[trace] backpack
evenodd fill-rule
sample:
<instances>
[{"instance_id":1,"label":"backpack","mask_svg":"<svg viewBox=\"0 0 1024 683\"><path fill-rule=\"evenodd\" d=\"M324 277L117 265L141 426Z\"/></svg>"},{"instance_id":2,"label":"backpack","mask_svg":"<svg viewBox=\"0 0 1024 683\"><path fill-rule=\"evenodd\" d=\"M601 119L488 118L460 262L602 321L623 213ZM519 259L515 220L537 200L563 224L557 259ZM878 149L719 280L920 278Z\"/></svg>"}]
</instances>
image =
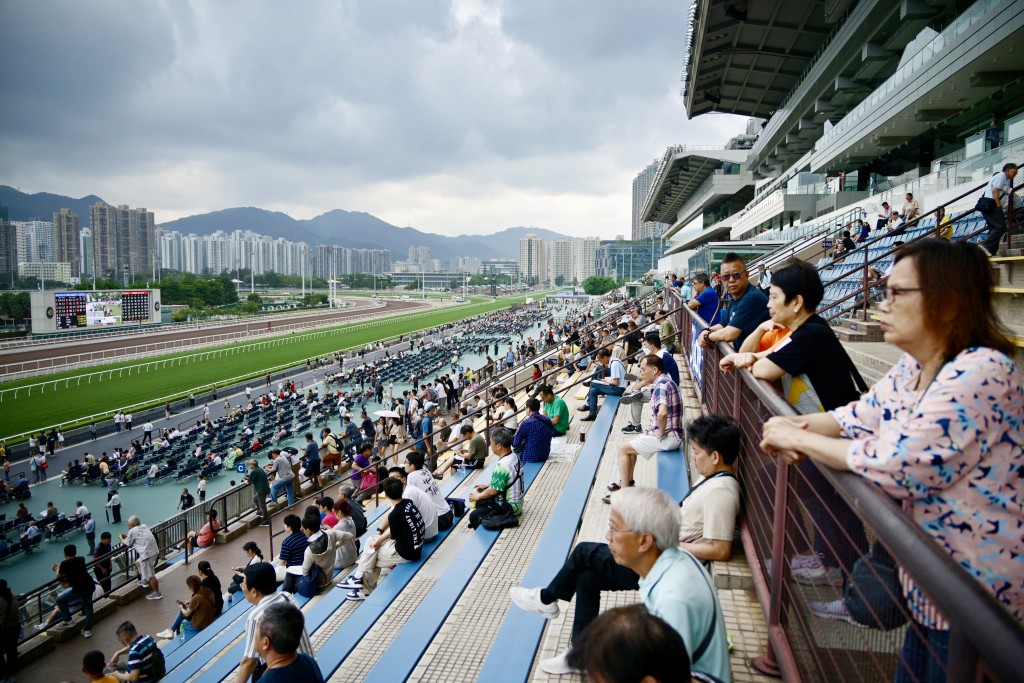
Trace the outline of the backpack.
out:
<instances>
[{"instance_id":1,"label":"backpack","mask_svg":"<svg viewBox=\"0 0 1024 683\"><path fill-rule=\"evenodd\" d=\"M159 681L166 675L166 661L163 653L158 646L154 645L151 657L151 671L149 680L154 682Z\"/></svg>"},{"instance_id":2,"label":"backpack","mask_svg":"<svg viewBox=\"0 0 1024 683\"><path fill-rule=\"evenodd\" d=\"M432 402L437 402L437 395L436 391L432 388L428 387L425 393L426 393L427 399Z\"/></svg>"}]
</instances>

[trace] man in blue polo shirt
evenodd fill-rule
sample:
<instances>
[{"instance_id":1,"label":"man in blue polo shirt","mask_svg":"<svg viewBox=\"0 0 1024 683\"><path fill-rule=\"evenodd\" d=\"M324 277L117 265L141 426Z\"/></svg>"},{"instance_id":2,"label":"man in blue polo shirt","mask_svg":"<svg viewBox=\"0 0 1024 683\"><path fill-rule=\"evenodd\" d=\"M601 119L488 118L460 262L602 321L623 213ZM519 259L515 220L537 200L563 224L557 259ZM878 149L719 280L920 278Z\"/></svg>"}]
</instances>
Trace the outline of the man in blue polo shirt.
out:
<instances>
[{"instance_id":1,"label":"man in blue polo shirt","mask_svg":"<svg viewBox=\"0 0 1024 683\"><path fill-rule=\"evenodd\" d=\"M713 344L721 341L730 342L737 352L748 335L770 317L767 308L767 297L755 287L750 287L749 274L742 259L738 254L731 252L724 257L721 266L721 276L727 290L734 301L729 308L721 317L721 323L710 327L700 335L700 345L705 348L711 348Z\"/></svg>"},{"instance_id":2,"label":"man in blue polo shirt","mask_svg":"<svg viewBox=\"0 0 1024 683\"><path fill-rule=\"evenodd\" d=\"M688 301L687 305L691 310L695 311L700 318L710 325L715 325L719 323L719 312L720 304L718 294L710 285L710 277L705 273L699 273L694 276L693 281L695 295Z\"/></svg>"}]
</instances>

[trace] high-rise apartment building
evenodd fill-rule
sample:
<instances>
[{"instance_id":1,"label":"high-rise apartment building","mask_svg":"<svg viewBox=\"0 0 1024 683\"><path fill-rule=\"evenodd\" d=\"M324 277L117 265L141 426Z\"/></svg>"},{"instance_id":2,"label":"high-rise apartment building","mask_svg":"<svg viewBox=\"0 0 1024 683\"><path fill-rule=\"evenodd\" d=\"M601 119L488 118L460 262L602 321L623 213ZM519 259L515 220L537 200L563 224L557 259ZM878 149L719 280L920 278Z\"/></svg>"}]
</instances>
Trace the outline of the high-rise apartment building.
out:
<instances>
[{"instance_id":1,"label":"high-rise apartment building","mask_svg":"<svg viewBox=\"0 0 1024 683\"><path fill-rule=\"evenodd\" d=\"M577 241L577 251L575 269L575 276L578 283L582 284L583 280L596 274L597 252L602 240L598 237L585 237Z\"/></svg>"},{"instance_id":2,"label":"high-rise apartment building","mask_svg":"<svg viewBox=\"0 0 1024 683\"><path fill-rule=\"evenodd\" d=\"M528 284L535 284L549 281L549 275L547 261L547 243L532 233L523 237L520 241L519 270L524 282Z\"/></svg>"},{"instance_id":3,"label":"high-rise apartment building","mask_svg":"<svg viewBox=\"0 0 1024 683\"><path fill-rule=\"evenodd\" d=\"M142 275L151 273L155 267L156 240L154 214L144 208L130 209L126 204L115 207L98 201L90 209L90 220L93 236L94 260L97 276L119 278L125 273Z\"/></svg>"},{"instance_id":4,"label":"high-rise apartment building","mask_svg":"<svg viewBox=\"0 0 1024 683\"><path fill-rule=\"evenodd\" d=\"M12 221L17 230L17 262L51 262L55 261L54 230L53 222L34 220L32 221Z\"/></svg>"},{"instance_id":5,"label":"high-rise apartment building","mask_svg":"<svg viewBox=\"0 0 1024 683\"><path fill-rule=\"evenodd\" d=\"M645 207L649 194L654 189L660 164L659 160L655 160L635 177L632 187L632 240L646 240L659 239L669 225L664 223L642 220Z\"/></svg>"},{"instance_id":6,"label":"high-rise apartment building","mask_svg":"<svg viewBox=\"0 0 1024 683\"><path fill-rule=\"evenodd\" d=\"M422 272L432 272L433 269L431 253L429 248L424 246L410 246L408 249L408 262L419 265Z\"/></svg>"},{"instance_id":7,"label":"high-rise apartment building","mask_svg":"<svg viewBox=\"0 0 1024 683\"><path fill-rule=\"evenodd\" d=\"M53 217L54 247L55 261L69 264L71 277L78 278L83 273L80 245L80 230L78 217L71 209L63 208L58 212L54 212Z\"/></svg>"},{"instance_id":8,"label":"high-rise apartment building","mask_svg":"<svg viewBox=\"0 0 1024 683\"><path fill-rule=\"evenodd\" d=\"M92 232L91 228L81 228L79 232L79 248L81 275L90 274L93 272L93 253Z\"/></svg>"},{"instance_id":9,"label":"high-rise apartment building","mask_svg":"<svg viewBox=\"0 0 1024 683\"><path fill-rule=\"evenodd\" d=\"M551 241L549 253L550 282L552 286L561 286L570 285L575 277L574 268L574 241L569 239Z\"/></svg>"},{"instance_id":10,"label":"high-rise apartment building","mask_svg":"<svg viewBox=\"0 0 1024 683\"><path fill-rule=\"evenodd\" d=\"M0 204L0 280L6 283L13 283L13 279L17 274L17 228L9 222L7 208Z\"/></svg>"}]
</instances>

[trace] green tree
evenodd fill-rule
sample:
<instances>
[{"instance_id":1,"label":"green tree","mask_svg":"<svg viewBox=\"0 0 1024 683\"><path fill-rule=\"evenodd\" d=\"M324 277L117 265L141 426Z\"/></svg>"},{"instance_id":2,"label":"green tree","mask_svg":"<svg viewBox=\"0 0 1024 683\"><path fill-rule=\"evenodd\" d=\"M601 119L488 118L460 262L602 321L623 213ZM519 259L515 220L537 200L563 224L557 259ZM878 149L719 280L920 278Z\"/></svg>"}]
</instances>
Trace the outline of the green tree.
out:
<instances>
[{"instance_id":1,"label":"green tree","mask_svg":"<svg viewBox=\"0 0 1024 683\"><path fill-rule=\"evenodd\" d=\"M562 275L558 275L555 279L555 283L556 287L562 287L565 283L565 277Z\"/></svg>"},{"instance_id":2,"label":"green tree","mask_svg":"<svg viewBox=\"0 0 1024 683\"><path fill-rule=\"evenodd\" d=\"M258 294L254 293L250 293L247 297L246 301L249 303L254 303L260 305L263 303L262 297Z\"/></svg>"},{"instance_id":3,"label":"green tree","mask_svg":"<svg viewBox=\"0 0 1024 683\"><path fill-rule=\"evenodd\" d=\"M582 285L585 293L589 295L602 295L616 288L616 282L613 278L600 276L592 276L583 280Z\"/></svg>"},{"instance_id":4,"label":"green tree","mask_svg":"<svg viewBox=\"0 0 1024 683\"><path fill-rule=\"evenodd\" d=\"M403 288L406 290L411 291L416 290L420 288L420 280L415 280Z\"/></svg>"},{"instance_id":5,"label":"green tree","mask_svg":"<svg viewBox=\"0 0 1024 683\"><path fill-rule=\"evenodd\" d=\"M488 283L484 276L480 275L474 275L469 278L469 286L482 286Z\"/></svg>"}]
</instances>

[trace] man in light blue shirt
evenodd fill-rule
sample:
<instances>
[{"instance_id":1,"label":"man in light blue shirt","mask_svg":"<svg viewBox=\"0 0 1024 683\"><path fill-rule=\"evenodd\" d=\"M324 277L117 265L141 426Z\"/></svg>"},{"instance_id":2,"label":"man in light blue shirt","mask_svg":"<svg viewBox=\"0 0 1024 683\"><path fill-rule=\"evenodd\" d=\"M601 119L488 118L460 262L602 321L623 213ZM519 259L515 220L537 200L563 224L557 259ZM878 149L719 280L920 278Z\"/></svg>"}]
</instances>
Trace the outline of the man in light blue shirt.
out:
<instances>
[{"instance_id":1,"label":"man in light blue shirt","mask_svg":"<svg viewBox=\"0 0 1024 683\"><path fill-rule=\"evenodd\" d=\"M557 601L577 598L572 637L577 637L598 614L601 591L639 590L644 604L651 613L663 619L679 633L690 655L693 671L709 674L726 683L732 682L727 638L722 611L710 577L696 558L686 550L679 549L680 519L677 504L662 490L646 487L629 487L613 494L606 544L581 542L577 545L563 567L545 588L510 588L510 599L518 607L553 620L561 612ZM577 672L571 665L571 646L560 655L540 661L540 668L547 673L558 675Z\"/></svg>"},{"instance_id":2,"label":"man in light blue shirt","mask_svg":"<svg viewBox=\"0 0 1024 683\"><path fill-rule=\"evenodd\" d=\"M581 419L585 421L591 421L596 419L598 409L597 404L599 396L606 395L621 396L626 386L626 377L625 367L621 360L612 357L610 351L606 348L602 348L597 352L596 364L606 369L603 379L591 381L586 405L578 407L578 411L587 411L588 415Z\"/></svg>"}]
</instances>

